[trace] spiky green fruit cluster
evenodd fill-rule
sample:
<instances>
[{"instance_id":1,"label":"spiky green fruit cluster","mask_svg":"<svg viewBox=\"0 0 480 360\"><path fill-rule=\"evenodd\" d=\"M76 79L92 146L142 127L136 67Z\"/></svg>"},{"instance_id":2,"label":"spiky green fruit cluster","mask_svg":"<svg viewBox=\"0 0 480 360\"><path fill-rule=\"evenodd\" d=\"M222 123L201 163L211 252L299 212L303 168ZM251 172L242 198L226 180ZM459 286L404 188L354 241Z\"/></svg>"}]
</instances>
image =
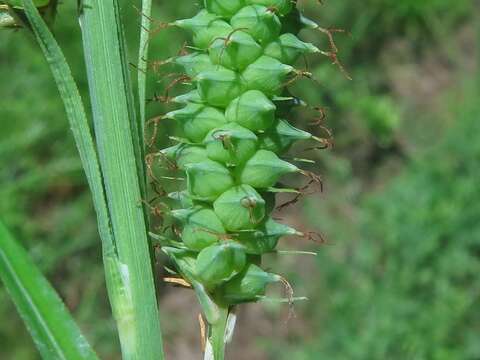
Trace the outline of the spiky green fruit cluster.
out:
<instances>
[{"instance_id":1,"label":"spiky green fruit cluster","mask_svg":"<svg viewBox=\"0 0 480 360\"><path fill-rule=\"evenodd\" d=\"M170 195L179 200L180 208L171 212L178 225L181 241L163 248L175 262L180 274L215 303L227 306L256 301L264 295L267 284L282 280L279 276L261 269L261 256L274 251L281 236L301 234L294 229L273 220L271 214L275 206L272 189L284 175L302 172L298 167L280 158L295 141L314 138L310 133L293 127L285 118L291 107L299 102L288 95L284 86L299 73L293 66L301 55L320 52L314 45L301 41L297 36L302 27L316 28L316 25L302 17L291 0L205 0L203 9L193 18L175 21L174 25L190 31L193 36L192 53L175 58L174 63L181 65L195 87L192 91L173 99L185 107L166 113L165 118L176 120L183 133L183 141L162 151L163 156L173 162L185 173L186 190Z\"/></svg>"}]
</instances>

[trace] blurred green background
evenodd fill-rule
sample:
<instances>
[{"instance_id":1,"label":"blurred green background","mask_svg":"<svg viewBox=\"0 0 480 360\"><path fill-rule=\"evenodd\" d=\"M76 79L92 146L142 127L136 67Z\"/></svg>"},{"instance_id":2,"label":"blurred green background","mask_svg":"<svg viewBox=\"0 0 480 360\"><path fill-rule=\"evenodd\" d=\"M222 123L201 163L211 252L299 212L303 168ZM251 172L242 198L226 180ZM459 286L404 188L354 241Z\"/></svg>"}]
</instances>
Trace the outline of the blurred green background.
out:
<instances>
[{"instance_id":1,"label":"blurred green background","mask_svg":"<svg viewBox=\"0 0 480 360\"><path fill-rule=\"evenodd\" d=\"M236 334L229 351L230 359L366 359L470 359L480 359L480 143L480 82L477 45L480 7L470 0L405 0L325 1L323 6L312 0L298 2L308 15L323 26L345 28L350 34L337 36L341 59L354 81L347 80L326 58L311 59L298 67L309 68L317 81L299 80L291 90L311 104L328 108L327 126L335 132L334 150L305 152L305 146L295 148L296 155L314 158L318 163L311 168L323 176L325 191L282 211L278 216L302 229L318 231L328 240L324 246L296 239L285 239L282 248L317 249L319 257L270 256L266 263L275 271L286 274L300 296L309 296L309 301L295 304L295 316L287 322L288 308L273 304L252 304L241 309ZM21 30L0 32L0 216L23 243L54 284L103 359L119 359L119 348L107 301L97 231L90 197L61 103L48 68L32 38ZM189 291L162 285L159 296L168 359L200 359L200 342L196 301ZM0 288L0 359L38 360L36 350L5 292ZM70 62L83 94L87 91L76 12L73 1L61 5L54 31ZM176 29L160 30L151 40L153 60L161 60L178 53L187 37ZM198 7L189 1L154 1L154 17L159 23L193 15ZM135 55L140 16L132 1L122 1L133 63ZM163 92L173 68L150 71L149 96ZM321 129L308 126L314 112L298 111L296 123L321 135ZM318 32L304 32L302 38L324 47L327 40ZM148 105L149 116L158 115L167 108L155 102ZM161 135L175 130L161 125Z\"/></svg>"}]
</instances>

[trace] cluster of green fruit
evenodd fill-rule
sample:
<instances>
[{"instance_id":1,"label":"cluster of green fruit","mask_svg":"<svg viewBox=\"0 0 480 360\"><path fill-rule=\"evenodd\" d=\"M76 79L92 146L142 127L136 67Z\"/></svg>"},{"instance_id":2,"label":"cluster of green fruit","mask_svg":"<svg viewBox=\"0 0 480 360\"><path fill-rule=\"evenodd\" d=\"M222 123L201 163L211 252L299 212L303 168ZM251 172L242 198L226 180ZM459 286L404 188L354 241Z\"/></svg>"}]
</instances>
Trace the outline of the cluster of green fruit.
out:
<instances>
[{"instance_id":1,"label":"cluster of green fruit","mask_svg":"<svg viewBox=\"0 0 480 360\"><path fill-rule=\"evenodd\" d=\"M308 132L293 127L285 118L298 100L287 95L286 84L301 73L292 66L303 55L321 52L314 45L301 41L297 36L301 28L319 28L316 24L302 16L292 0L205 0L205 8L192 18L177 21L172 24L193 33L193 53L172 58L173 62L182 66L195 88L188 93L174 98L174 102L184 105L181 109L167 113L164 118L176 120L184 135L176 145L160 151L162 156L186 174L186 190L170 194L182 207L170 212L180 229L180 241L171 241L163 246L163 250L172 258L180 275L195 288L208 320L210 305L232 306L240 303L256 301L264 297L267 284L284 280L281 276L264 271L261 267L262 254L274 252L280 237L287 235L303 235L296 230L273 220L271 214L275 207L275 186L283 175L294 173L306 173L298 167L280 158L298 140L318 139Z\"/></svg>"}]
</instances>

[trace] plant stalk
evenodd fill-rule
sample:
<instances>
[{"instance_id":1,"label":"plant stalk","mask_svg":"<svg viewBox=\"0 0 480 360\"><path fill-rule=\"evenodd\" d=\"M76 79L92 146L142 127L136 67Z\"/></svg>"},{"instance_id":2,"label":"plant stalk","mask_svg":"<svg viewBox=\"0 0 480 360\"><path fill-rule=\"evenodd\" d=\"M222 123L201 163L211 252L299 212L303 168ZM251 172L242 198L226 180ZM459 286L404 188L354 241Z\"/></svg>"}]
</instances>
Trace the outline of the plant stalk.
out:
<instances>
[{"instance_id":1,"label":"plant stalk","mask_svg":"<svg viewBox=\"0 0 480 360\"><path fill-rule=\"evenodd\" d=\"M209 325L209 337L207 343L205 354L205 360L224 360L225 356L226 338L227 323L228 323L229 307L219 307L220 315L219 319L214 323Z\"/></svg>"}]
</instances>

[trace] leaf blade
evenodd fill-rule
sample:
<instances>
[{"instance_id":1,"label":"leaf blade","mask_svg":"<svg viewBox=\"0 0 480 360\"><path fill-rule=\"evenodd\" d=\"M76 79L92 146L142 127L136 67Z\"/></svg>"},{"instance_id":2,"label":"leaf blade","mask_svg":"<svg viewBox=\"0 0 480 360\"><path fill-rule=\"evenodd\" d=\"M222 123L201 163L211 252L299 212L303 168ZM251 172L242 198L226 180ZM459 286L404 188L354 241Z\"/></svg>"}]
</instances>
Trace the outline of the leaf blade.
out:
<instances>
[{"instance_id":1,"label":"leaf blade","mask_svg":"<svg viewBox=\"0 0 480 360\"><path fill-rule=\"evenodd\" d=\"M25 323L39 351L44 359L85 359L90 360L98 359L95 353L86 340L57 293L31 260L26 252L13 238L4 225L0 221L0 277L16 306L18 311Z\"/></svg>"},{"instance_id":2,"label":"leaf blade","mask_svg":"<svg viewBox=\"0 0 480 360\"><path fill-rule=\"evenodd\" d=\"M140 30L139 59L138 57L138 79L139 103L142 133L145 134L146 109L146 87L148 63L149 45L149 40L151 25L152 0L142 0L141 18L142 18Z\"/></svg>"},{"instance_id":3,"label":"leaf blade","mask_svg":"<svg viewBox=\"0 0 480 360\"><path fill-rule=\"evenodd\" d=\"M126 66L123 32L120 20L118 0L103 0L91 2L83 8L81 15L81 24L94 119L95 133L97 140L100 161L118 254L118 260L124 274L129 275L124 278L124 286L132 294L125 299L132 299L130 305L133 327L127 331L128 337L122 340L122 349L125 359L163 359L163 349L152 267L150 256L146 222L141 204L142 199L141 180L137 173L138 153L135 137L139 136L132 125L132 114L129 102L132 96L128 77L125 72Z\"/></svg>"},{"instance_id":4,"label":"leaf blade","mask_svg":"<svg viewBox=\"0 0 480 360\"><path fill-rule=\"evenodd\" d=\"M114 241L110 226L110 222L106 202L102 178L97 154L86 114L81 97L68 64L59 46L48 28L40 16L38 11L30 0L23 0L26 14L39 44L49 65L63 101L64 105L77 148L80 156L93 197L96 212L99 223L99 230L103 243L105 253L114 253Z\"/></svg>"},{"instance_id":5,"label":"leaf blade","mask_svg":"<svg viewBox=\"0 0 480 360\"><path fill-rule=\"evenodd\" d=\"M73 135L92 194L94 206L96 211L99 231L102 242L102 251L106 282L109 298L120 336L127 331L123 329L128 322L129 313L124 311L128 297L125 297L124 284L119 280L118 268L110 264L118 264L118 259L115 247L115 241L111 227L110 215L108 211L100 165L81 97L68 65L62 52L56 41L36 10L31 3L31 0L24 0L25 10L33 31L49 65L63 101Z\"/></svg>"}]
</instances>

